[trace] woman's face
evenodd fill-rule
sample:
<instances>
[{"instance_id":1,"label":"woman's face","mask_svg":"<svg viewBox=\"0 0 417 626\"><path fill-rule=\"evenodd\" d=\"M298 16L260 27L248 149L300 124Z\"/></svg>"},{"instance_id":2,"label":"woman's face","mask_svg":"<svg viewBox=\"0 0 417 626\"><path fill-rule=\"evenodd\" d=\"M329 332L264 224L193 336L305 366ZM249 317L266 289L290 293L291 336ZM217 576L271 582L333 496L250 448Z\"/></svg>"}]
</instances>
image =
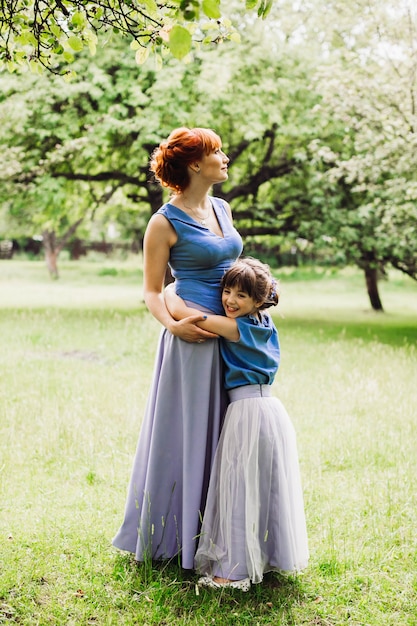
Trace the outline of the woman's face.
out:
<instances>
[{"instance_id":1,"label":"woman's face","mask_svg":"<svg viewBox=\"0 0 417 626\"><path fill-rule=\"evenodd\" d=\"M202 159L198 163L200 169L198 174L208 180L212 184L218 183L228 179L228 167L229 159L225 153L223 152L221 148L217 148L216 150L207 155L203 155Z\"/></svg>"}]
</instances>

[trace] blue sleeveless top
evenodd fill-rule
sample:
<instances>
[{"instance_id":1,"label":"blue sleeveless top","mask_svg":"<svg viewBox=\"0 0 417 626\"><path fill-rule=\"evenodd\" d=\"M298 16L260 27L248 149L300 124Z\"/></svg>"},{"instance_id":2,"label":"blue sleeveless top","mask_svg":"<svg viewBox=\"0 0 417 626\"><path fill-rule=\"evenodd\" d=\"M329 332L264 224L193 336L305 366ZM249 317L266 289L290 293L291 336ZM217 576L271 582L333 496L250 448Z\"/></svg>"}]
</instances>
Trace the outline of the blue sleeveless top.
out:
<instances>
[{"instance_id":1,"label":"blue sleeveless top","mask_svg":"<svg viewBox=\"0 0 417 626\"><path fill-rule=\"evenodd\" d=\"M222 338L220 344L221 353L225 364L225 388L229 390L241 386L254 384L269 385L273 383L280 361L280 348L278 332L269 314L260 312L261 320L254 316L247 316L235 318L241 338L236 343Z\"/></svg>"},{"instance_id":2,"label":"blue sleeveless top","mask_svg":"<svg viewBox=\"0 0 417 626\"><path fill-rule=\"evenodd\" d=\"M224 314L221 302L220 280L225 272L242 252L242 239L231 222L222 200L214 197L209 197L221 229L223 233L223 237L218 236L177 207L167 202L156 212L165 216L175 230L178 238L170 252L169 266L176 281L176 291L179 296L188 302L196 304L217 314Z\"/></svg>"}]
</instances>

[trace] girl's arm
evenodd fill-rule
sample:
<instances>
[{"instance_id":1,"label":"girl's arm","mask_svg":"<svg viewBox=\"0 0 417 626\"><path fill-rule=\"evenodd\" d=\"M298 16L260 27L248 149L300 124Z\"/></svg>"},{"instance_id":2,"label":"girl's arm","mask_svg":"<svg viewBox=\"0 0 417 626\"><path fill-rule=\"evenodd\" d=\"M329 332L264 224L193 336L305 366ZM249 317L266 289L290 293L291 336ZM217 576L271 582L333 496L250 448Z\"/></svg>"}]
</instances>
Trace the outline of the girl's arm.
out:
<instances>
[{"instance_id":1,"label":"girl's arm","mask_svg":"<svg viewBox=\"0 0 417 626\"><path fill-rule=\"evenodd\" d=\"M240 336L237 324L234 319L230 319L225 316L208 314L204 320L196 322L199 327L221 336L231 341L238 341ZM174 318L178 320L185 319L202 312L187 306L183 300L176 294L174 285L170 284L165 289L165 301L167 309Z\"/></svg>"},{"instance_id":2,"label":"girl's arm","mask_svg":"<svg viewBox=\"0 0 417 626\"><path fill-rule=\"evenodd\" d=\"M145 303L154 317L174 335L178 336L185 341L194 342L199 340L212 338L214 335L197 326L196 322L203 319L203 314L199 311L193 312L193 316L183 320L177 321L171 316L165 304L164 297L164 279L171 248L176 240L176 235L174 230L167 219L161 215L154 215L149 222L144 236L144 281L143 286Z\"/></svg>"}]
</instances>

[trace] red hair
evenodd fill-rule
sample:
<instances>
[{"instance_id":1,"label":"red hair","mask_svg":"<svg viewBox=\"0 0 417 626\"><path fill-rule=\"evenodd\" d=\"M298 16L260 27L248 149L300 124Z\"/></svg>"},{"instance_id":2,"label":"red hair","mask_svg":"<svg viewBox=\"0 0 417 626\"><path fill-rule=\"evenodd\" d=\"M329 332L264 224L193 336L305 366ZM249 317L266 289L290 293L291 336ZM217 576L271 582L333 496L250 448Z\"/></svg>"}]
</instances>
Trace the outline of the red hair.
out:
<instances>
[{"instance_id":1,"label":"red hair","mask_svg":"<svg viewBox=\"0 0 417 626\"><path fill-rule=\"evenodd\" d=\"M188 168L193 163L200 160L204 154L208 155L221 147L221 139L213 130L204 128L197 128L189 129L185 127L181 127L172 131L168 138L157 147L152 154L150 164L150 169L162 186L169 188L176 192L180 192L184 191L190 182Z\"/></svg>"}]
</instances>

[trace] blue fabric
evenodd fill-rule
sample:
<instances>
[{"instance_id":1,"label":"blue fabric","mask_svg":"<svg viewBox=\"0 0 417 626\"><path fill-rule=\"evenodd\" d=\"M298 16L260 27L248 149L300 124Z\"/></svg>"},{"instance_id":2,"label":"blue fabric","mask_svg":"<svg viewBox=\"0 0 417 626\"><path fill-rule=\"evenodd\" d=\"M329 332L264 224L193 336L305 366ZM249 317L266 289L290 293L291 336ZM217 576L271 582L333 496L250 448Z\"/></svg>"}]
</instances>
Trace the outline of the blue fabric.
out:
<instances>
[{"instance_id":1,"label":"blue fabric","mask_svg":"<svg viewBox=\"0 0 417 626\"><path fill-rule=\"evenodd\" d=\"M261 320L254 316L247 316L236 318L240 335L240 339L236 342L221 339L221 352L225 366L225 389L231 389L244 385L261 384L272 384L279 366L280 358L280 349L278 332L274 325L271 317L267 314L260 312Z\"/></svg>"},{"instance_id":2,"label":"blue fabric","mask_svg":"<svg viewBox=\"0 0 417 626\"><path fill-rule=\"evenodd\" d=\"M171 248L169 264L173 275L176 280L176 292L182 299L201 305L217 314L224 314L221 302L221 291L219 285L223 274L242 252L242 239L232 224L221 199L210 197L211 202L224 237L218 236L196 221L182 210L169 203L165 204L158 212L167 218L175 230L178 237L176 244Z\"/></svg>"}]
</instances>

